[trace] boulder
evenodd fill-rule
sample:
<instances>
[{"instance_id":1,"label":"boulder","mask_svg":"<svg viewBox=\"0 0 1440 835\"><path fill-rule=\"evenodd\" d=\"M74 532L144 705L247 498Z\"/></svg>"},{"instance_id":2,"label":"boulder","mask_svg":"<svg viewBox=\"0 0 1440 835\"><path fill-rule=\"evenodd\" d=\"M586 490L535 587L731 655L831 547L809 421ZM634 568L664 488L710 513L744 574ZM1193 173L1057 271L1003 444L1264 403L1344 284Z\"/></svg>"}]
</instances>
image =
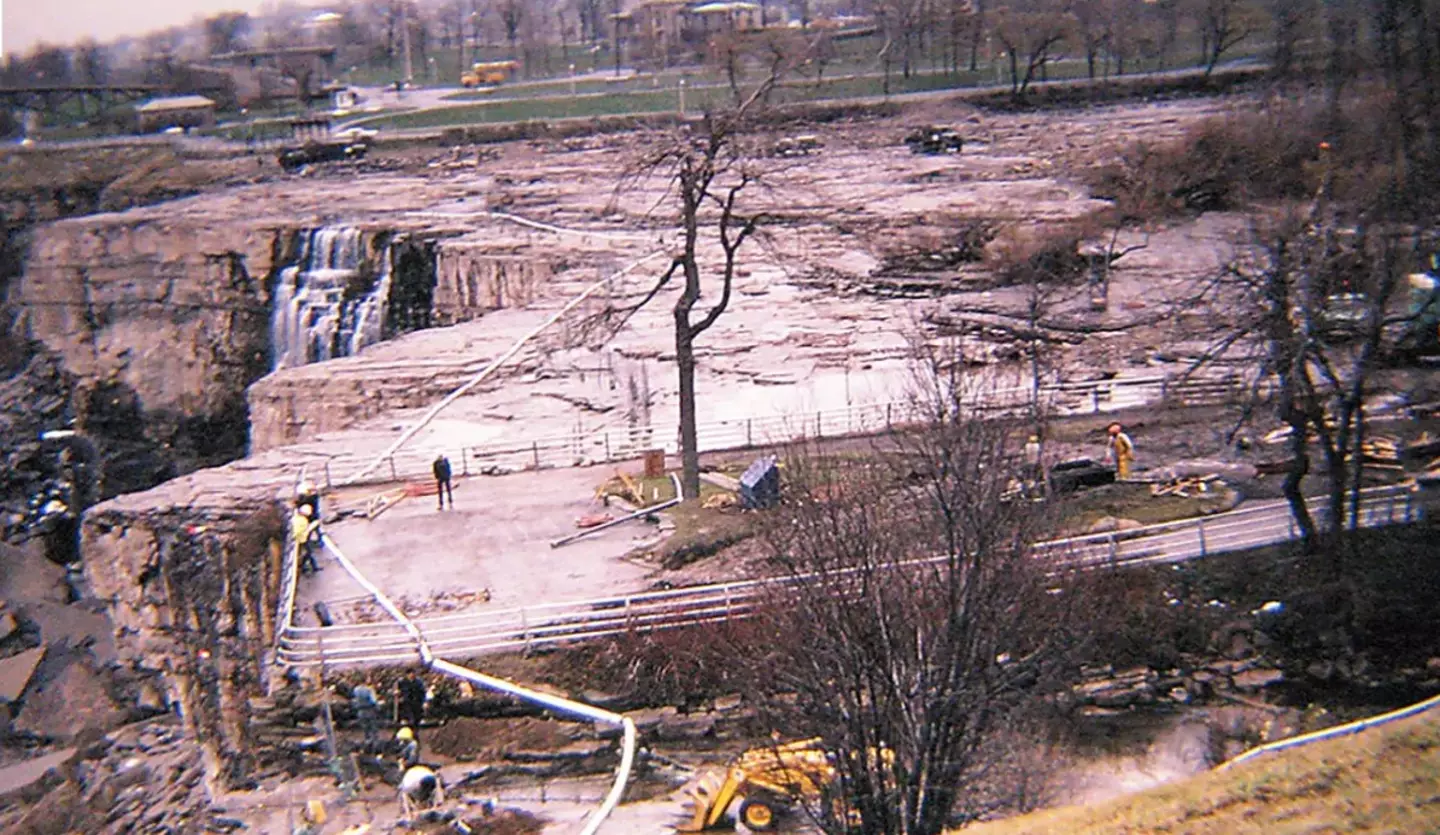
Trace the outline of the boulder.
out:
<instances>
[{"instance_id":1,"label":"boulder","mask_svg":"<svg viewBox=\"0 0 1440 835\"><path fill-rule=\"evenodd\" d=\"M76 657L42 682L37 681L25 692L23 706L14 723L15 730L58 740L69 740L85 728L108 729L114 727L127 718L127 712L115 705L102 678Z\"/></svg>"},{"instance_id":2,"label":"boulder","mask_svg":"<svg viewBox=\"0 0 1440 835\"><path fill-rule=\"evenodd\" d=\"M1280 670L1257 668L1242 672L1233 676L1232 681L1235 688L1242 691L1255 692L1284 681L1284 673Z\"/></svg>"},{"instance_id":3,"label":"boulder","mask_svg":"<svg viewBox=\"0 0 1440 835\"><path fill-rule=\"evenodd\" d=\"M1141 523L1133 519L1104 516L1094 522L1086 529L1086 533L1101 533L1133 530L1144 526Z\"/></svg>"},{"instance_id":4,"label":"boulder","mask_svg":"<svg viewBox=\"0 0 1440 835\"><path fill-rule=\"evenodd\" d=\"M57 751L0 768L0 803L11 797L18 797L28 789L46 778L46 774L54 769L62 769L75 757L76 751L73 747Z\"/></svg>"},{"instance_id":5,"label":"boulder","mask_svg":"<svg viewBox=\"0 0 1440 835\"><path fill-rule=\"evenodd\" d=\"M6 705L18 699L25 690L35 670L45 654L45 647L36 647L5 659L0 659L0 705Z\"/></svg>"},{"instance_id":6,"label":"boulder","mask_svg":"<svg viewBox=\"0 0 1440 835\"><path fill-rule=\"evenodd\" d=\"M714 735L717 720L713 713L705 713L664 715L655 730L656 738L667 741L698 739Z\"/></svg>"}]
</instances>

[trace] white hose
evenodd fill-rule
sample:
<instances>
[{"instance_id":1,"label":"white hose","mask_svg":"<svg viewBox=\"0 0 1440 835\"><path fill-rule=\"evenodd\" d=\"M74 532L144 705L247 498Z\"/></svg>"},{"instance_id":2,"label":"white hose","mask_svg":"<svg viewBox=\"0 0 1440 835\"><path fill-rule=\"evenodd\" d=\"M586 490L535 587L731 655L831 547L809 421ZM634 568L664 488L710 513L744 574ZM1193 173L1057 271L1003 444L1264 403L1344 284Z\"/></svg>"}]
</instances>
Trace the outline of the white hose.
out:
<instances>
[{"instance_id":1,"label":"white hose","mask_svg":"<svg viewBox=\"0 0 1440 835\"><path fill-rule=\"evenodd\" d=\"M402 625L415 641L421 663L430 669L560 712L620 727L623 732L621 760L611 790L580 831L580 835L594 835L620 801L632 770L637 746L637 730L632 720L622 715L558 696L544 693L434 657L424 636L409 617L363 575L326 534L322 534L321 541L349 575L368 592L390 616Z\"/></svg>"}]
</instances>

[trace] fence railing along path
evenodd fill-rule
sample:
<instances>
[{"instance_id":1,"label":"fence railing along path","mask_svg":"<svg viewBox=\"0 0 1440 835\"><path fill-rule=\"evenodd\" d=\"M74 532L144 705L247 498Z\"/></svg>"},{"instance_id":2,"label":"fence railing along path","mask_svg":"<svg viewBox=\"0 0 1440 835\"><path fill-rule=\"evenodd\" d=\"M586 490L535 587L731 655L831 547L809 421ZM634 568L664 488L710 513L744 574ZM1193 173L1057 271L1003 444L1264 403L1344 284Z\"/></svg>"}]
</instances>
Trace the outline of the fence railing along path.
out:
<instances>
[{"instance_id":1,"label":"fence railing along path","mask_svg":"<svg viewBox=\"0 0 1440 835\"><path fill-rule=\"evenodd\" d=\"M662 630L748 617L766 597L802 582L796 578L772 578L688 587L587 600L561 602L412 619L433 651L463 657L565 644L629 633ZM1035 545L1036 556L1059 568L1101 569L1177 562L1287 542L1298 537L1287 503L1273 500L1221 514L1127 530L1056 539ZM277 658L281 663L298 666L376 665L405 662L414 658L415 637L391 622L314 627L288 625L280 639ZM1374 488L1363 492L1356 525L1364 528L1413 523L1424 513L1407 486ZM1324 499L1310 499L1311 510L1322 522L1325 515Z\"/></svg>"},{"instance_id":2,"label":"fence railing along path","mask_svg":"<svg viewBox=\"0 0 1440 835\"><path fill-rule=\"evenodd\" d=\"M445 449L427 445L403 449L383 458L370 479L381 482L430 477L431 465L437 453L445 452L458 475L591 465L638 459L644 450L661 448L674 455L678 450L677 426L637 425L605 427ZM697 441L701 452L779 445L802 440L870 434L925 420L908 401L889 401L783 414L757 414L697 423ZM1235 376L1181 378L1167 375L1061 384L1042 387L1041 396L1053 415L1097 414L1148 405L1200 406L1233 403L1244 394L1242 379ZM1027 386L992 391L978 410L987 415L1019 414L1029 408L1032 392ZM370 458L342 453L319 465L321 479L330 487Z\"/></svg>"}]
</instances>

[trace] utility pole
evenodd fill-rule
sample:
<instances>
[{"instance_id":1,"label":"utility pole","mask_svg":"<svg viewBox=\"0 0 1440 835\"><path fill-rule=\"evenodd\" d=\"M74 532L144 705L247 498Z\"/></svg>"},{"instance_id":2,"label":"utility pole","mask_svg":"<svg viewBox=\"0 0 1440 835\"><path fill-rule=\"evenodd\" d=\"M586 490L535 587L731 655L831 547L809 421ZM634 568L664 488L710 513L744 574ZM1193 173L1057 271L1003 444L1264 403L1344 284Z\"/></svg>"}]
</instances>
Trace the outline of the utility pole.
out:
<instances>
[{"instance_id":1,"label":"utility pole","mask_svg":"<svg viewBox=\"0 0 1440 835\"><path fill-rule=\"evenodd\" d=\"M406 2L402 4L402 40L404 55L404 79L407 85L413 82L413 73L409 22L408 17L409 4Z\"/></svg>"},{"instance_id":2,"label":"utility pole","mask_svg":"<svg viewBox=\"0 0 1440 835\"><path fill-rule=\"evenodd\" d=\"M616 78L620 75L621 62L620 47L621 42L620 35L620 24L621 4L620 0L614 0L613 7L613 13L611 17L614 43L614 69Z\"/></svg>"}]
</instances>

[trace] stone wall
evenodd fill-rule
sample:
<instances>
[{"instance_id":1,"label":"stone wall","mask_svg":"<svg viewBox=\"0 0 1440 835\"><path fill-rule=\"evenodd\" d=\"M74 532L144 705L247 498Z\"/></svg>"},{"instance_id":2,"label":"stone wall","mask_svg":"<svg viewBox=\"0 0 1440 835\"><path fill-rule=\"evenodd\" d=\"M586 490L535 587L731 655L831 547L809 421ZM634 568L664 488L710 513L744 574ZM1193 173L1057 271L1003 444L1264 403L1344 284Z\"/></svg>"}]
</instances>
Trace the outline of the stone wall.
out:
<instances>
[{"instance_id":1,"label":"stone wall","mask_svg":"<svg viewBox=\"0 0 1440 835\"><path fill-rule=\"evenodd\" d=\"M278 447L310 440L321 434L353 427L365 420L395 410L429 406L461 384L467 377L467 367L457 363L449 369L381 367L370 369L346 359L325 364L325 373L315 373L307 369L294 369L267 376L253 385L248 392L250 421L250 450L252 454ZM355 371L347 374L334 367L341 364Z\"/></svg>"}]
</instances>

